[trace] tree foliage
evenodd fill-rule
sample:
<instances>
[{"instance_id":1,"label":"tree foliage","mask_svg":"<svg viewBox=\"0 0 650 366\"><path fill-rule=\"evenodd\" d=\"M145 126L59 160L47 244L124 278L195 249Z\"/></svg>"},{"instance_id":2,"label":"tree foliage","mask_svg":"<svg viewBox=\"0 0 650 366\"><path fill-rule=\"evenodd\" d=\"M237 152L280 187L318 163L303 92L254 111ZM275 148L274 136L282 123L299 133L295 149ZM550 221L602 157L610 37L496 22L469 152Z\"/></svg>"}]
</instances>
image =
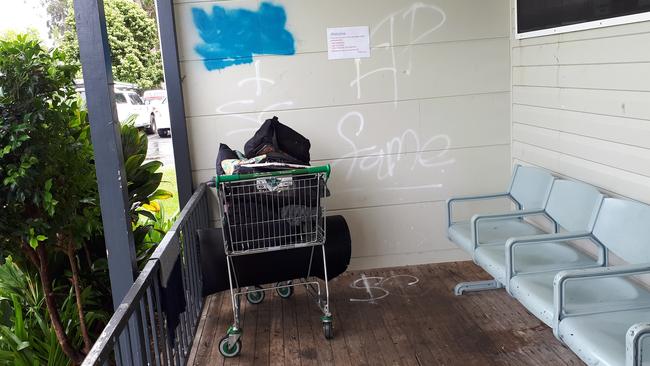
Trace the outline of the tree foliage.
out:
<instances>
[{"instance_id":1,"label":"tree foliage","mask_svg":"<svg viewBox=\"0 0 650 366\"><path fill-rule=\"evenodd\" d=\"M67 28L66 19L68 14L69 4L69 0L41 0L41 4L45 7L48 16L47 23L49 35L52 39L57 40L63 36Z\"/></svg>"},{"instance_id":2,"label":"tree foliage","mask_svg":"<svg viewBox=\"0 0 650 366\"><path fill-rule=\"evenodd\" d=\"M65 65L63 55L57 51L49 52L43 49L37 41L24 36L0 40L0 133L0 201L3 213L0 217L0 238L14 242L23 241L34 249L42 243L46 244L57 239L57 234L65 232L74 240L82 240L90 236L99 226L99 213L95 200L97 193L92 147L85 113L81 109L72 80L77 71L77 67Z\"/></svg>"},{"instance_id":3,"label":"tree foliage","mask_svg":"<svg viewBox=\"0 0 650 366\"><path fill-rule=\"evenodd\" d=\"M107 281L105 250L94 251L90 244L100 244L101 228L98 192L88 118L74 89L73 77L79 71L76 66L67 65L62 51L44 49L35 37L26 34L0 39L0 252L13 255L40 283L45 316L49 317L48 330L40 329L73 364L79 364L92 345L93 330L88 327L96 323L96 312L87 308L96 304L110 307L110 292L105 285ZM158 161L144 163L147 152L147 135L126 124L121 130L128 186L131 219L139 254L148 251L163 226L151 222L158 220L156 200L169 198L172 194L158 188L163 174L156 172L162 164ZM3 279L0 275L0 320L9 300L14 308L12 324L0 328L0 342L11 340L11 349L0 348L0 366L7 359L25 357L31 352L43 352L55 346L39 344L29 350L26 344L37 341L25 328L23 310L29 312L33 304L5 296L3 305L2 291ZM72 285L69 290L59 284L68 282ZM42 328L42 324L36 319L37 326ZM100 298L95 303L90 298Z\"/></svg>"},{"instance_id":4,"label":"tree foliage","mask_svg":"<svg viewBox=\"0 0 650 366\"><path fill-rule=\"evenodd\" d=\"M160 54L156 22L144 9L131 0L104 0L109 45L111 50L113 77L117 81L134 83L145 89L152 88L159 85L163 81L161 56ZM62 42L61 47L70 61L79 63L79 52L73 11L70 10L66 21L67 27Z\"/></svg>"},{"instance_id":5,"label":"tree foliage","mask_svg":"<svg viewBox=\"0 0 650 366\"><path fill-rule=\"evenodd\" d=\"M56 252L64 253L69 259L79 314L81 330L84 334L84 350L88 350L91 342L83 319L84 315L75 253L100 227L100 215L97 203L97 188L92 148L86 114L80 107L80 101L74 89L73 78L77 71L75 66L65 65L62 52L45 50L38 41L28 36L19 35L14 38L0 40L0 207L0 247L13 253L21 253L38 273L51 323L63 352L77 365L82 358L82 354L73 344L65 329L53 287L54 280L50 265L51 258Z\"/></svg>"}]
</instances>

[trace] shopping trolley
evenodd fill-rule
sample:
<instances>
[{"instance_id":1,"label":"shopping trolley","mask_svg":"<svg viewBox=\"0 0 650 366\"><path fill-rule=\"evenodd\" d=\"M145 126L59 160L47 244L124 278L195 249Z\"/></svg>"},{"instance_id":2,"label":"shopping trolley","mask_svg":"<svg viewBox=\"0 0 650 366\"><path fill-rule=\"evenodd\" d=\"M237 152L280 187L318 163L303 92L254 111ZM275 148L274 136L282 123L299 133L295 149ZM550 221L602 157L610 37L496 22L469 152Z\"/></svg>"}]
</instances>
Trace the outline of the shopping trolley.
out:
<instances>
[{"instance_id":1,"label":"shopping trolley","mask_svg":"<svg viewBox=\"0 0 650 366\"><path fill-rule=\"evenodd\" d=\"M250 303L255 304L262 302L265 291L275 290L280 297L288 298L292 295L294 286L304 285L308 293L314 297L323 314L321 318L324 335L327 339L333 338L332 317L329 308L329 294L326 257L325 252L326 227L324 198L327 190L326 184L330 174L330 165L275 172L217 176L215 179L221 211L221 217L234 321L219 344L219 351L225 357L235 357L241 352L240 297L245 295ZM311 253L305 277L296 281L283 281L267 287L255 286L240 289L233 257L256 254L311 246ZM324 281L324 295L319 281L311 276L312 262L317 245L322 249Z\"/></svg>"}]
</instances>

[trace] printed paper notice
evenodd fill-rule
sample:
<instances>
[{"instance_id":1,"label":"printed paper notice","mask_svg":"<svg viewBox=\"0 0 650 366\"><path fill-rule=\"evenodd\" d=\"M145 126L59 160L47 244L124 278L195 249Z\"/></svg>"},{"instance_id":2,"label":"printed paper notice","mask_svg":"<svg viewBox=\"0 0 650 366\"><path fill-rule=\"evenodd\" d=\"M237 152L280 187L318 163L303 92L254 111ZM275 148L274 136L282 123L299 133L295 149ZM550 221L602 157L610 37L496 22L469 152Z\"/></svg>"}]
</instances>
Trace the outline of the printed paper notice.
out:
<instances>
[{"instance_id":1,"label":"printed paper notice","mask_svg":"<svg viewBox=\"0 0 650 366\"><path fill-rule=\"evenodd\" d=\"M365 58L370 57L370 39L368 26L360 26L356 27L347 27L327 28L328 60L348 59Z\"/></svg>"}]
</instances>

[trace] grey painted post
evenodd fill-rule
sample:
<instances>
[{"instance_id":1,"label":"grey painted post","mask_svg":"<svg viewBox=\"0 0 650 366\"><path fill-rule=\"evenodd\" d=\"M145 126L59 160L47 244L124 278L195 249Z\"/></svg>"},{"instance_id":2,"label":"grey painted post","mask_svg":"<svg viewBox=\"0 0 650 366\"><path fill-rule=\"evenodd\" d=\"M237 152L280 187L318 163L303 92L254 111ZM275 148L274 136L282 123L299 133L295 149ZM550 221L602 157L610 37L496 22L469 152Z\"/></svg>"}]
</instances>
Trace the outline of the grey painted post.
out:
<instances>
[{"instance_id":1,"label":"grey painted post","mask_svg":"<svg viewBox=\"0 0 650 366\"><path fill-rule=\"evenodd\" d=\"M128 197L120 134L120 128L114 100L110 53L106 30L103 5L103 0L74 0L75 15L86 97L91 127L91 134L95 155L96 168L101 204L101 209L114 302L117 307L134 282L134 273L137 268L134 244L129 214Z\"/></svg>"},{"instance_id":2,"label":"grey painted post","mask_svg":"<svg viewBox=\"0 0 650 366\"><path fill-rule=\"evenodd\" d=\"M156 0L156 5L165 79L170 119L178 191L180 207L184 207L192 195L193 189L192 175L185 115L184 103L178 54L176 33L174 21L174 13L173 0Z\"/></svg>"},{"instance_id":3,"label":"grey painted post","mask_svg":"<svg viewBox=\"0 0 650 366\"><path fill-rule=\"evenodd\" d=\"M103 0L74 0L74 9L86 98L90 121L91 134L95 155L96 169L107 254L114 307L117 308L134 282L134 274L137 269L134 242L129 214L128 197L120 134L120 127L115 106L110 51L107 35ZM131 347L138 354L140 349L137 337L131 337ZM121 347L122 352L128 352L128 345L124 342ZM130 333L135 334L137 328L132 328ZM121 337L122 343L126 337ZM122 360L132 358L128 356Z\"/></svg>"}]
</instances>

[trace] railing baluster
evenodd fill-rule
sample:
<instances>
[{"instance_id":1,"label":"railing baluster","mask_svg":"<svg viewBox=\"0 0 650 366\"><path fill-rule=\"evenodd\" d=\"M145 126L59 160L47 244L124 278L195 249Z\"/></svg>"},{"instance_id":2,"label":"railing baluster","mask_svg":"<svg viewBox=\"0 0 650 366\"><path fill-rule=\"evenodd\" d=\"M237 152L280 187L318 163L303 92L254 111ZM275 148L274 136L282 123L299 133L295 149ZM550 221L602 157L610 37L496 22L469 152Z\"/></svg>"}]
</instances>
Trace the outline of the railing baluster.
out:
<instances>
[{"instance_id":1,"label":"railing baluster","mask_svg":"<svg viewBox=\"0 0 650 366\"><path fill-rule=\"evenodd\" d=\"M193 237L193 232L191 222L192 214L190 214L185 220L183 224L184 242L184 246L185 266L187 278L187 285L186 292L190 300L190 306L187 307L187 313L191 315L194 311L196 305L194 301L195 301L194 292L194 281L193 272L191 267L193 267L192 253ZM191 324L187 324L187 328L191 328Z\"/></svg>"},{"instance_id":2,"label":"railing baluster","mask_svg":"<svg viewBox=\"0 0 650 366\"><path fill-rule=\"evenodd\" d=\"M200 271L200 252L197 233L199 229L211 226L209 201L205 184L201 184L197 190L183 209L176 222L165 236L116 311L85 360L83 366L113 365L112 354L117 366L163 365L168 366L185 366L190 351L203 306L202 289L202 275ZM176 239L181 246L180 257L183 293L178 295L186 298L186 311L180 315L180 322L175 332L174 342L169 338L168 325L162 305L160 274L162 256L171 257L169 249ZM134 348L134 340L139 340L139 345Z\"/></svg>"},{"instance_id":3,"label":"railing baluster","mask_svg":"<svg viewBox=\"0 0 650 366\"><path fill-rule=\"evenodd\" d=\"M190 340L189 339L189 322L187 319L187 311L185 311L181 316L182 322L180 335L181 333L181 349L182 353L180 354L184 355L187 351L188 354L190 352L186 349L189 347Z\"/></svg>"},{"instance_id":4,"label":"railing baluster","mask_svg":"<svg viewBox=\"0 0 650 366\"><path fill-rule=\"evenodd\" d=\"M122 351L119 338L118 339L114 339L114 344L115 350L114 354L116 362L116 365L122 365Z\"/></svg>"},{"instance_id":5,"label":"railing baluster","mask_svg":"<svg viewBox=\"0 0 650 366\"><path fill-rule=\"evenodd\" d=\"M200 292L198 274L198 270L199 264L197 252L198 241L197 236L197 220L196 216L197 212L196 209L189 218L189 230L190 232L188 236L190 237L189 244L190 259L189 268L192 278L192 295L194 298L194 306L191 325L192 333L193 334L197 324L197 319L200 314L201 308L199 301L201 297Z\"/></svg>"},{"instance_id":6,"label":"railing baluster","mask_svg":"<svg viewBox=\"0 0 650 366\"><path fill-rule=\"evenodd\" d=\"M198 265L197 247L198 243L197 238L197 230L196 209L189 218L190 244L189 250L190 254L190 259L189 268L192 279L192 295L194 298L194 307L192 315L191 323L192 335L197 324L197 315L200 310L200 290L198 287L198 280L197 263Z\"/></svg>"},{"instance_id":7,"label":"railing baluster","mask_svg":"<svg viewBox=\"0 0 650 366\"><path fill-rule=\"evenodd\" d=\"M151 287L146 289L147 301L147 307L149 319L149 323L151 324L151 329L153 344L154 356L156 363L156 365L161 366L161 350L159 346L159 339L157 329L157 325L155 320L154 311L154 305L152 296L151 291Z\"/></svg>"},{"instance_id":8,"label":"railing baluster","mask_svg":"<svg viewBox=\"0 0 650 366\"><path fill-rule=\"evenodd\" d=\"M160 291L160 282L157 274L153 279L154 296L156 303L156 307L159 319L158 323L162 341L163 347L163 352L164 364L170 366L172 363L171 359L172 359L171 349L169 344L167 328L165 325L165 319L164 315L162 311Z\"/></svg>"},{"instance_id":9,"label":"railing baluster","mask_svg":"<svg viewBox=\"0 0 650 366\"><path fill-rule=\"evenodd\" d=\"M188 327L186 316L187 310L180 314L180 323L179 330L178 334L176 338L178 342L183 350L187 347L187 341L186 337L187 331L187 325ZM190 307L191 303L187 294L187 287L184 287L184 290L186 298L186 309ZM186 277L187 275L185 272L184 274Z\"/></svg>"},{"instance_id":10,"label":"railing baluster","mask_svg":"<svg viewBox=\"0 0 650 366\"><path fill-rule=\"evenodd\" d=\"M183 260L182 262L182 266L183 294L186 300L186 309L191 308L193 299L188 293L189 285L189 280L187 270L188 261L187 260L187 245L186 230L184 230L184 224L181 228L182 242L182 247L181 256ZM181 314L181 332L179 332L180 340L183 350L186 346L187 341L185 337L186 332L186 328L188 325L185 319L187 311Z\"/></svg>"},{"instance_id":11,"label":"railing baluster","mask_svg":"<svg viewBox=\"0 0 650 366\"><path fill-rule=\"evenodd\" d=\"M140 305L139 307L140 301L136 299L135 302L136 309L132 315L131 320L135 328L135 334L131 337L137 337L138 341L139 341L140 349L135 349L133 355L135 365L142 366L147 365L147 362L144 350L145 351L147 346L145 342L144 331L144 326L141 318Z\"/></svg>"},{"instance_id":12,"label":"railing baluster","mask_svg":"<svg viewBox=\"0 0 650 366\"><path fill-rule=\"evenodd\" d=\"M176 366L181 366L181 356L180 358L181 353L180 349L181 347L179 343L177 343L176 346L176 356L175 360L176 362Z\"/></svg>"},{"instance_id":13,"label":"railing baluster","mask_svg":"<svg viewBox=\"0 0 650 366\"><path fill-rule=\"evenodd\" d=\"M131 327L130 325L131 321L131 317L129 315L129 322L128 320L129 325L125 328L126 339L128 340L128 350L127 355L129 355L128 359L127 360L123 360L125 365L136 365L132 362L135 360L136 350L133 350L132 343Z\"/></svg>"},{"instance_id":14,"label":"railing baluster","mask_svg":"<svg viewBox=\"0 0 650 366\"><path fill-rule=\"evenodd\" d=\"M145 365L152 365L151 344L151 339L149 335L149 327L146 315L145 308L145 300L144 296L139 300L140 306L140 312L139 316L140 324L142 325L143 341L142 345L145 351L144 355L146 359Z\"/></svg>"}]
</instances>

